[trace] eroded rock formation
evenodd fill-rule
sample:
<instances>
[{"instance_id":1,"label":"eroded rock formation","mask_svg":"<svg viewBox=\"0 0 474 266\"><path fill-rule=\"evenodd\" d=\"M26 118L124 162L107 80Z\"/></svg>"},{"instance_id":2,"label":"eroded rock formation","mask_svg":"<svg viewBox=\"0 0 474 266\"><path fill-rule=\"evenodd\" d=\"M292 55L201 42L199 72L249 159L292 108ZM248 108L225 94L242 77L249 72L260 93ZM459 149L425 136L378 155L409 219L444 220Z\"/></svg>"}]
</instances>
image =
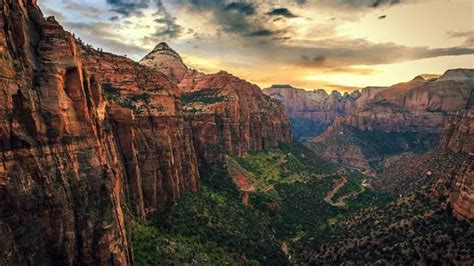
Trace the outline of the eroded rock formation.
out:
<instances>
[{"instance_id":1,"label":"eroded rock formation","mask_svg":"<svg viewBox=\"0 0 474 266\"><path fill-rule=\"evenodd\" d=\"M105 105L101 97L92 97L94 89L92 79L83 66L75 39L52 18L45 19L34 0L11 1L1 0L0 5L0 111L0 139L1 143L0 174L0 265L56 264L107 264L122 265L131 263L131 256L124 223L121 194L122 186L122 167L106 116L102 111Z\"/></svg>"},{"instance_id":2,"label":"eroded rock formation","mask_svg":"<svg viewBox=\"0 0 474 266\"><path fill-rule=\"evenodd\" d=\"M223 71L215 74L205 74L185 67L180 56L161 42L153 51L140 61L144 65L153 67L157 70L162 71L169 76L171 80L175 80L180 94L186 120L192 133L194 143L199 163L204 164L223 160L225 155L238 156L276 146L282 142L290 142L292 137L290 125L280 102L265 96L257 86Z\"/></svg>"}]
</instances>

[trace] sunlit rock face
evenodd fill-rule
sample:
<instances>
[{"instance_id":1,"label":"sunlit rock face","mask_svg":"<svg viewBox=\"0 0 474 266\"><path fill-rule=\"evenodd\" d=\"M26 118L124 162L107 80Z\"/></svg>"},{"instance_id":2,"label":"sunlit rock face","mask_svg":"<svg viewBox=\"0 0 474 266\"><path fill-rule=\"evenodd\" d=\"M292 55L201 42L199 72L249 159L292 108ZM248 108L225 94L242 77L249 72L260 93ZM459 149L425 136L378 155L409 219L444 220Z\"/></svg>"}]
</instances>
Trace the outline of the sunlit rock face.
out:
<instances>
[{"instance_id":1,"label":"sunlit rock face","mask_svg":"<svg viewBox=\"0 0 474 266\"><path fill-rule=\"evenodd\" d=\"M133 263L129 238L124 219L125 212L139 219L147 219L170 203L178 200L186 191L199 191L198 157L201 163L221 159L225 154L240 155L290 141L291 133L287 119L280 104L265 97L256 86L227 74L205 75L186 68L172 50L162 45L157 47L160 53L167 53L170 72L165 74L124 57L98 51L78 41L52 18L44 18L34 0L0 1L0 82L0 141L0 261L0 265L49 264L99 264L128 265ZM194 84L189 90L217 91L197 101L188 94L185 102L179 98L183 93L178 86L185 79ZM191 108L203 107L198 112Z\"/></svg>"},{"instance_id":2,"label":"sunlit rock face","mask_svg":"<svg viewBox=\"0 0 474 266\"><path fill-rule=\"evenodd\" d=\"M354 147L348 147L343 140L347 138L347 127L353 128L369 135L375 132L382 134L400 135L401 139L397 144L408 147L406 151L410 151L409 144L401 138L405 138L414 144L419 143L426 148L435 147L446 123L454 118L457 112L464 110L472 99L472 88L473 78L459 78L459 76L468 77L472 70L450 70L438 79L426 80L421 77L417 77L411 81L384 88L364 88L354 104L354 109L344 116L339 117L324 133L308 141L317 146L324 143L324 148L317 150L327 158L338 161L351 163L356 162L358 166L368 167L370 161L379 161L383 159L383 154L370 153L365 155L360 152L346 152L350 150L355 150L365 147L357 147L356 143L350 144ZM448 78L455 75L456 79ZM462 74L453 74L460 71ZM358 154L362 156L354 156Z\"/></svg>"},{"instance_id":3,"label":"sunlit rock face","mask_svg":"<svg viewBox=\"0 0 474 266\"><path fill-rule=\"evenodd\" d=\"M184 120L180 103L177 97L177 88L165 75L126 58L106 53L98 52L82 45L81 54L84 59L88 71L94 74L95 81L103 87L108 103L106 110L110 120L110 125L124 164L125 191L129 201L135 212L144 217L149 217L166 206L169 202L176 201L184 193L188 191L199 191L199 173L190 129Z\"/></svg>"},{"instance_id":4,"label":"sunlit rock face","mask_svg":"<svg viewBox=\"0 0 474 266\"><path fill-rule=\"evenodd\" d=\"M12 1L0 1L0 94L0 155L0 265L15 265L56 264L63 265L86 264L107 264L122 265L132 262L122 210L123 167L107 119L103 112L106 104L91 76L85 68L75 39L52 18L44 19L35 1L16 0Z\"/></svg>"},{"instance_id":5,"label":"sunlit rock face","mask_svg":"<svg viewBox=\"0 0 474 266\"><path fill-rule=\"evenodd\" d=\"M149 66L163 73L176 83L181 99L185 119L192 133L194 144L200 165L222 161L225 155L239 156L273 147L277 147L279 143L290 142L292 137L290 125L280 102L274 100L264 95L257 86L223 71L215 74L206 74L187 68L183 63L180 56L163 43L159 43L153 51L139 62L144 65Z\"/></svg>"},{"instance_id":6,"label":"sunlit rock face","mask_svg":"<svg viewBox=\"0 0 474 266\"><path fill-rule=\"evenodd\" d=\"M171 81L178 82L182 80L188 71L187 66L183 62L179 54L177 53L167 45L168 44L163 42L156 45L154 49L140 61L141 64L157 70L161 72L167 76Z\"/></svg>"}]
</instances>

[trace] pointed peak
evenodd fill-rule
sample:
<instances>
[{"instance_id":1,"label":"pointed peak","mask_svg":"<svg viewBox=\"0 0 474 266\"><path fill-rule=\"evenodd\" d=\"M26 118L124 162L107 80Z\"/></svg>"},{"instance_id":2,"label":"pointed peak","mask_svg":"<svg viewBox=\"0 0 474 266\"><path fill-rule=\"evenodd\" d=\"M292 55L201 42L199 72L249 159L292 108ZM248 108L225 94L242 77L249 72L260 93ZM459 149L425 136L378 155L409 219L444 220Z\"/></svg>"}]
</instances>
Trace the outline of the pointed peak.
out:
<instances>
[{"instance_id":1,"label":"pointed peak","mask_svg":"<svg viewBox=\"0 0 474 266\"><path fill-rule=\"evenodd\" d=\"M177 54L173 49L169 47L169 45L165 42L161 42L157 44L153 50L152 53L162 51L167 51Z\"/></svg>"}]
</instances>

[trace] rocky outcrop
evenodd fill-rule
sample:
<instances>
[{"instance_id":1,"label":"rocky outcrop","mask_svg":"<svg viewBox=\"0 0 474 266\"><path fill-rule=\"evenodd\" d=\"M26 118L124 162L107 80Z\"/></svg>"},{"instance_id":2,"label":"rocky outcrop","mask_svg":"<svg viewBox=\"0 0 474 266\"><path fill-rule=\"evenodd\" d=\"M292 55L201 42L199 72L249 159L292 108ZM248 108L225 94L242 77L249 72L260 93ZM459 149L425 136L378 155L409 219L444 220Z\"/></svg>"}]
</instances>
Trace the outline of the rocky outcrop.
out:
<instances>
[{"instance_id":1,"label":"rocky outcrop","mask_svg":"<svg viewBox=\"0 0 474 266\"><path fill-rule=\"evenodd\" d=\"M198 72L194 70L188 68L184 63L180 55L169 47L167 43L162 42L157 44L153 50L142 59L140 60L140 64L156 70L166 75L169 79L175 83L180 83L185 77L190 76L194 76L198 74Z\"/></svg>"},{"instance_id":2,"label":"rocky outcrop","mask_svg":"<svg viewBox=\"0 0 474 266\"><path fill-rule=\"evenodd\" d=\"M222 161L226 155L235 156L240 156L251 152L260 151L266 148L277 147L279 143L290 142L292 137L290 125L281 104L277 101L265 96L257 86L223 71L215 74L204 74L188 68L185 74L182 59L165 44L158 44L157 48L139 62L145 65L151 66L167 75L176 82L180 94L186 121L193 137L194 146L201 165ZM176 75L179 71L183 75Z\"/></svg>"},{"instance_id":3,"label":"rocky outcrop","mask_svg":"<svg viewBox=\"0 0 474 266\"><path fill-rule=\"evenodd\" d=\"M96 90L93 80L84 67L74 38L63 30L53 18L44 19L34 0L0 0L0 136L0 265L60 264L64 265L87 264L105 264L124 265L132 262L122 211L122 167L104 110L105 103Z\"/></svg>"}]
</instances>

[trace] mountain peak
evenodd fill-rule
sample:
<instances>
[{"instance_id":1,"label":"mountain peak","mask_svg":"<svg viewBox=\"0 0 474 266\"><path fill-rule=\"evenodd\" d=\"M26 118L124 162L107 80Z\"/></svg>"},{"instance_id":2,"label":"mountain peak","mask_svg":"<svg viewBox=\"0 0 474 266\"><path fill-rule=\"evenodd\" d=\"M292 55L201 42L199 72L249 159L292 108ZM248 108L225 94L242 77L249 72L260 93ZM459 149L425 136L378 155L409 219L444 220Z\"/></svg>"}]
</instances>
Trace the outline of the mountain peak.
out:
<instances>
[{"instance_id":1,"label":"mountain peak","mask_svg":"<svg viewBox=\"0 0 474 266\"><path fill-rule=\"evenodd\" d=\"M165 42L161 42L159 43L158 43L152 51L151 53L153 53L163 51L169 51L174 53L177 54L173 49L169 47L169 45Z\"/></svg>"},{"instance_id":2,"label":"mountain peak","mask_svg":"<svg viewBox=\"0 0 474 266\"><path fill-rule=\"evenodd\" d=\"M182 59L178 53L171 48L169 46L166 42L160 42L155 46L153 50L142 59L140 60L140 64L144 65L151 68L159 71L166 75L172 82L179 83L183 79L188 70Z\"/></svg>"}]
</instances>

